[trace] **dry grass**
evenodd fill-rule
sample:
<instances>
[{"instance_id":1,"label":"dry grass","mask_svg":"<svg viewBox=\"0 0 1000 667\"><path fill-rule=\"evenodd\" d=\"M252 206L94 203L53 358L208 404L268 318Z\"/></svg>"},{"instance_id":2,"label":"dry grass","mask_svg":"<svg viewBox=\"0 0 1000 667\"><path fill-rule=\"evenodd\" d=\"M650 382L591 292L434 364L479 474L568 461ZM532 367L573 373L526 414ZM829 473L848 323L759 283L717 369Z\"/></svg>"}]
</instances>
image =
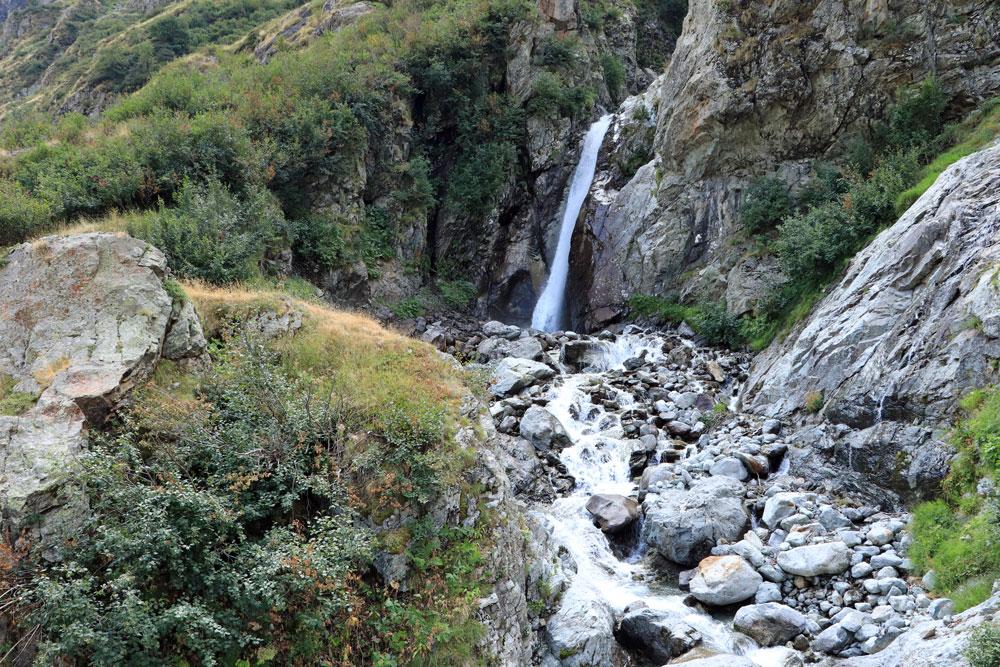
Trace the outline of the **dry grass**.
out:
<instances>
[{"instance_id":1,"label":"dry grass","mask_svg":"<svg viewBox=\"0 0 1000 667\"><path fill-rule=\"evenodd\" d=\"M456 421L463 387L460 374L429 345L387 330L367 315L336 310L299 300L277 291L256 291L237 286L222 288L186 280L182 286L198 312L207 336L218 336L227 321L237 317L251 317L269 311L281 316L293 310L302 314L302 327L296 334L278 341L277 345L289 370L298 375L316 380L356 408L372 412L379 412L391 406L408 412L445 407Z\"/></svg>"}]
</instances>

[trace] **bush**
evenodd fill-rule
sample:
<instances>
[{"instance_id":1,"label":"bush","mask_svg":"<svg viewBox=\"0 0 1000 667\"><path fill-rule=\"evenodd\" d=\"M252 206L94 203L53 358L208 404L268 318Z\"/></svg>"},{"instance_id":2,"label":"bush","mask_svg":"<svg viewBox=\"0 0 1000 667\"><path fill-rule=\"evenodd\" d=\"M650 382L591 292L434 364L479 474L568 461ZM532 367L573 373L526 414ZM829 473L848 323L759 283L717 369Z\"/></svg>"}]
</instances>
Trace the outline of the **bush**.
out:
<instances>
[{"instance_id":1,"label":"bush","mask_svg":"<svg viewBox=\"0 0 1000 667\"><path fill-rule=\"evenodd\" d=\"M745 342L745 338L741 321L729 314L724 300L702 303L699 309L699 315L693 324L695 331L705 338L708 343L733 348L741 347Z\"/></svg>"},{"instance_id":2,"label":"bush","mask_svg":"<svg viewBox=\"0 0 1000 667\"><path fill-rule=\"evenodd\" d=\"M609 92L614 99L618 99L622 94L625 81L625 70L620 60L612 54L605 53L600 55L600 61L604 75L605 81Z\"/></svg>"},{"instance_id":3,"label":"bush","mask_svg":"<svg viewBox=\"0 0 1000 667\"><path fill-rule=\"evenodd\" d=\"M53 223L53 217L50 205L45 201L32 197L27 190L14 181L0 178L0 246L8 246L22 242L49 229Z\"/></svg>"},{"instance_id":4,"label":"bush","mask_svg":"<svg viewBox=\"0 0 1000 667\"><path fill-rule=\"evenodd\" d=\"M1000 667L1000 626L993 623L985 623L974 630L965 654L972 667Z\"/></svg>"},{"instance_id":5,"label":"bush","mask_svg":"<svg viewBox=\"0 0 1000 667\"><path fill-rule=\"evenodd\" d=\"M918 89L904 92L901 100L894 105L889 125L890 139L893 146L904 149L925 148L940 134L944 127L943 116L950 97L937 78L929 76Z\"/></svg>"},{"instance_id":6,"label":"bush","mask_svg":"<svg viewBox=\"0 0 1000 667\"><path fill-rule=\"evenodd\" d=\"M313 388L285 376L274 353L252 341L245 341L227 355L203 389L211 407L199 401L158 404L148 395L113 437L97 439L82 479L91 502L86 524L62 550L61 562L44 566L33 581L29 620L41 622L40 661L66 660L95 665L182 663L236 664L239 659L268 654L286 664L316 661L347 616L349 575L370 557L370 534L351 520L347 496L336 467L343 450L334 403L317 400Z\"/></svg>"},{"instance_id":7,"label":"bush","mask_svg":"<svg viewBox=\"0 0 1000 667\"><path fill-rule=\"evenodd\" d=\"M742 223L747 231L752 234L772 229L793 211L793 203L787 184L779 178L759 178L749 186L743 196L740 213Z\"/></svg>"},{"instance_id":8,"label":"bush","mask_svg":"<svg viewBox=\"0 0 1000 667\"><path fill-rule=\"evenodd\" d=\"M285 231L284 219L272 196L264 189L251 190L245 199L238 198L217 181L211 180L202 186L188 180L180 189L175 207L167 208L161 203L160 209L133 220L127 225L129 233L150 243L163 251L172 270L182 276L202 279L212 283L221 284L250 280L260 275L259 265L278 234Z\"/></svg>"},{"instance_id":9,"label":"bush","mask_svg":"<svg viewBox=\"0 0 1000 667\"><path fill-rule=\"evenodd\" d=\"M541 114L550 114L555 112L563 116L572 116L592 106L594 102L594 93L590 88L570 87L565 85L558 75L548 72L543 72L536 81L527 107L532 113Z\"/></svg>"},{"instance_id":10,"label":"bush","mask_svg":"<svg viewBox=\"0 0 1000 667\"><path fill-rule=\"evenodd\" d=\"M824 398L822 392L814 391L808 394L805 399L805 407L808 412L812 414L816 414L822 410L824 403Z\"/></svg>"},{"instance_id":11,"label":"bush","mask_svg":"<svg viewBox=\"0 0 1000 667\"><path fill-rule=\"evenodd\" d=\"M816 282L827 278L844 258L848 257L855 251L859 240L854 219L840 203L830 203L793 216L785 220L778 229L777 249L784 273L793 281L800 283Z\"/></svg>"},{"instance_id":12,"label":"bush","mask_svg":"<svg viewBox=\"0 0 1000 667\"><path fill-rule=\"evenodd\" d=\"M450 308L461 310L467 308L470 303L476 296L478 290L474 284L465 280L447 281L439 280L437 283L445 303Z\"/></svg>"}]
</instances>

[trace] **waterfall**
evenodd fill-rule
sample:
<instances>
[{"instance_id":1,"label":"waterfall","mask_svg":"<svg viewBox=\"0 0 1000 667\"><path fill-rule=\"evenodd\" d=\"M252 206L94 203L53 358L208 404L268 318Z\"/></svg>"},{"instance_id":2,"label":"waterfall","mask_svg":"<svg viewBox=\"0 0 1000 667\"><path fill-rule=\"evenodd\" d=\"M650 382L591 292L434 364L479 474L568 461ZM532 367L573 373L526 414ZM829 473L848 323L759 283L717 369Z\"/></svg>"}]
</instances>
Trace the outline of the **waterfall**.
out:
<instances>
[{"instance_id":1,"label":"waterfall","mask_svg":"<svg viewBox=\"0 0 1000 667\"><path fill-rule=\"evenodd\" d=\"M579 161L574 171L563 217L556 251L546 284L536 304L532 318L532 327L546 332L555 331L561 328L566 287L569 268L569 256L572 237L580 211L588 194L593 180L599 150L612 119L612 115L605 115L592 125L585 136Z\"/></svg>"}]
</instances>

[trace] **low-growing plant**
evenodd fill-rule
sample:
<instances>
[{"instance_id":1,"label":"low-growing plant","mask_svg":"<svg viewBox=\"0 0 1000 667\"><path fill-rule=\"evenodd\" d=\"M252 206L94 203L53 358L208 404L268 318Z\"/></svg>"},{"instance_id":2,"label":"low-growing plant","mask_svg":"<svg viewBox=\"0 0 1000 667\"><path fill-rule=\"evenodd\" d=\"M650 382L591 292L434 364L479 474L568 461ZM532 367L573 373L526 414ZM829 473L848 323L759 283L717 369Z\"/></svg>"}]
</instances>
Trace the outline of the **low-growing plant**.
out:
<instances>
[{"instance_id":1,"label":"low-growing plant","mask_svg":"<svg viewBox=\"0 0 1000 667\"><path fill-rule=\"evenodd\" d=\"M448 281L440 280L436 283L441 292L442 298L448 307L459 310L465 309L475 298L478 290L474 284L470 282L462 280Z\"/></svg>"},{"instance_id":2,"label":"low-growing plant","mask_svg":"<svg viewBox=\"0 0 1000 667\"><path fill-rule=\"evenodd\" d=\"M981 625L973 631L965 654L972 667L1000 667L1000 626L990 621Z\"/></svg>"},{"instance_id":3,"label":"low-growing plant","mask_svg":"<svg viewBox=\"0 0 1000 667\"><path fill-rule=\"evenodd\" d=\"M740 212L740 217L744 227L748 233L753 234L771 229L776 226L793 211L793 201L787 184L780 179L771 177L758 179L750 184L743 195Z\"/></svg>"},{"instance_id":4,"label":"low-growing plant","mask_svg":"<svg viewBox=\"0 0 1000 667\"><path fill-rule=\"evenodd\" d=\"M816 414L824 407L824 398L822 392L814 391L808 394L805 398L805 408L809 413Z\"/></svg>"}]
</instances>

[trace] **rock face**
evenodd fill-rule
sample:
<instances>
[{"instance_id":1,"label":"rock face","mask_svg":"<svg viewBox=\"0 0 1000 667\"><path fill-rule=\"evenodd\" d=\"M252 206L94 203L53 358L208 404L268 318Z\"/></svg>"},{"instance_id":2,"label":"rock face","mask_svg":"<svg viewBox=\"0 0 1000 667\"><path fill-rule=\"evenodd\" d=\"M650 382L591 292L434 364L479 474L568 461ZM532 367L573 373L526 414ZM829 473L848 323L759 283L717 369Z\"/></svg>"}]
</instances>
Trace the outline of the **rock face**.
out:
<instances>
[{"instance_id":1,"label":"rock face","mask_svg":"<svg viewBox=\"0 0 1000 667\"><path fill-rule=\"evenodd\" d=\"M713 556L706 558L699 564L697 573L690 583L691 594L698 600L710 605L723 606L744 601L754 596L764 579L740 556L731 555L729 556Z\"/></svg>"},{"instance_id":2,"label":"rock face","mask_svg":"<svg viewBox=\"0 0 1000 667\"><path fill-rule=\"evenodd\" d=\"M667 293L689 269L696 269L680 291L697 290L729 299L732 312L744 311L752 300L750 290L764 285L767 261L753 261L748 244L738 242L740 193L751 178L770 173L795 186L809 176L811 160L828 160L841 154L851 138L885 115L896 89L937 73L957 109L972 109L1000 89L999 13L994 4L968 1L930 4L919 0L820 0L816 2L719 3L714 0L692 0L684 28L669 66L655 91L655 136L637 170L623 175L618 165L635 153L624 139L609 139L583 219L574 237L573 280L578 289L571 305L580 329L595 328L623 313L623 295ZM623 114L615 126L631 124Z\"/></svg>"},{"instance_id":3,"label":"rock face","mask_svg":"<svg viewBox=\"0 0 1000 667\"><path fill-rule=\"evenodd\" d=\"M706 556L720 539L735 541L739 539L748 524L748 517L742 503L743 485L729 477L711 477L697 482L688 490L671 490L647 500L644 505L646 519L645 538L647 542L669 560L681 565L693 566Z\"/></svg>"},{"instance_id":4,"label":"rock face","mask_svg":"<svg viewBox=\"0 0 1000 667\"><path fill-rule=\"evenodd\" d=\"M972 387L988 386L997 380L988 360L1000 356L1000 290L996 285L996 267L1000 259L1000 146L967 157L948 169L918 202L893 226L883 232L853 260L841 282L834 286L797 331L756 359L749 378L748 407L776 416L801 410L810 391L822 393L824 417L860 429L882 421L941 423L956 410L956 398Z\"/></svg>"},{"instance_id":5,"label":"rock face","mask_svg":"<svg viewBox=\"0 0 1000 667\"><path fill-rule=\"evenodd\" d=\"M85 234L60 237L47 237L12 249L0 274L0 374L15 381L14 390L39 396L36 405L21 416L0 417L0 430L4 435L3 476L0 484L5 522L11 527L27 514L42 514L42 536L49 532L48 517L57 518L59 508L73 504L71 490L62 486L74 458L85 448L87 423L101 421L129 389L150 373L164 353L175 359L196 358L204 353L206 343L192 306L175 302L165 288L166 262L162 253L146 243L118 234Z\"/></svg>"}]
</instances>

